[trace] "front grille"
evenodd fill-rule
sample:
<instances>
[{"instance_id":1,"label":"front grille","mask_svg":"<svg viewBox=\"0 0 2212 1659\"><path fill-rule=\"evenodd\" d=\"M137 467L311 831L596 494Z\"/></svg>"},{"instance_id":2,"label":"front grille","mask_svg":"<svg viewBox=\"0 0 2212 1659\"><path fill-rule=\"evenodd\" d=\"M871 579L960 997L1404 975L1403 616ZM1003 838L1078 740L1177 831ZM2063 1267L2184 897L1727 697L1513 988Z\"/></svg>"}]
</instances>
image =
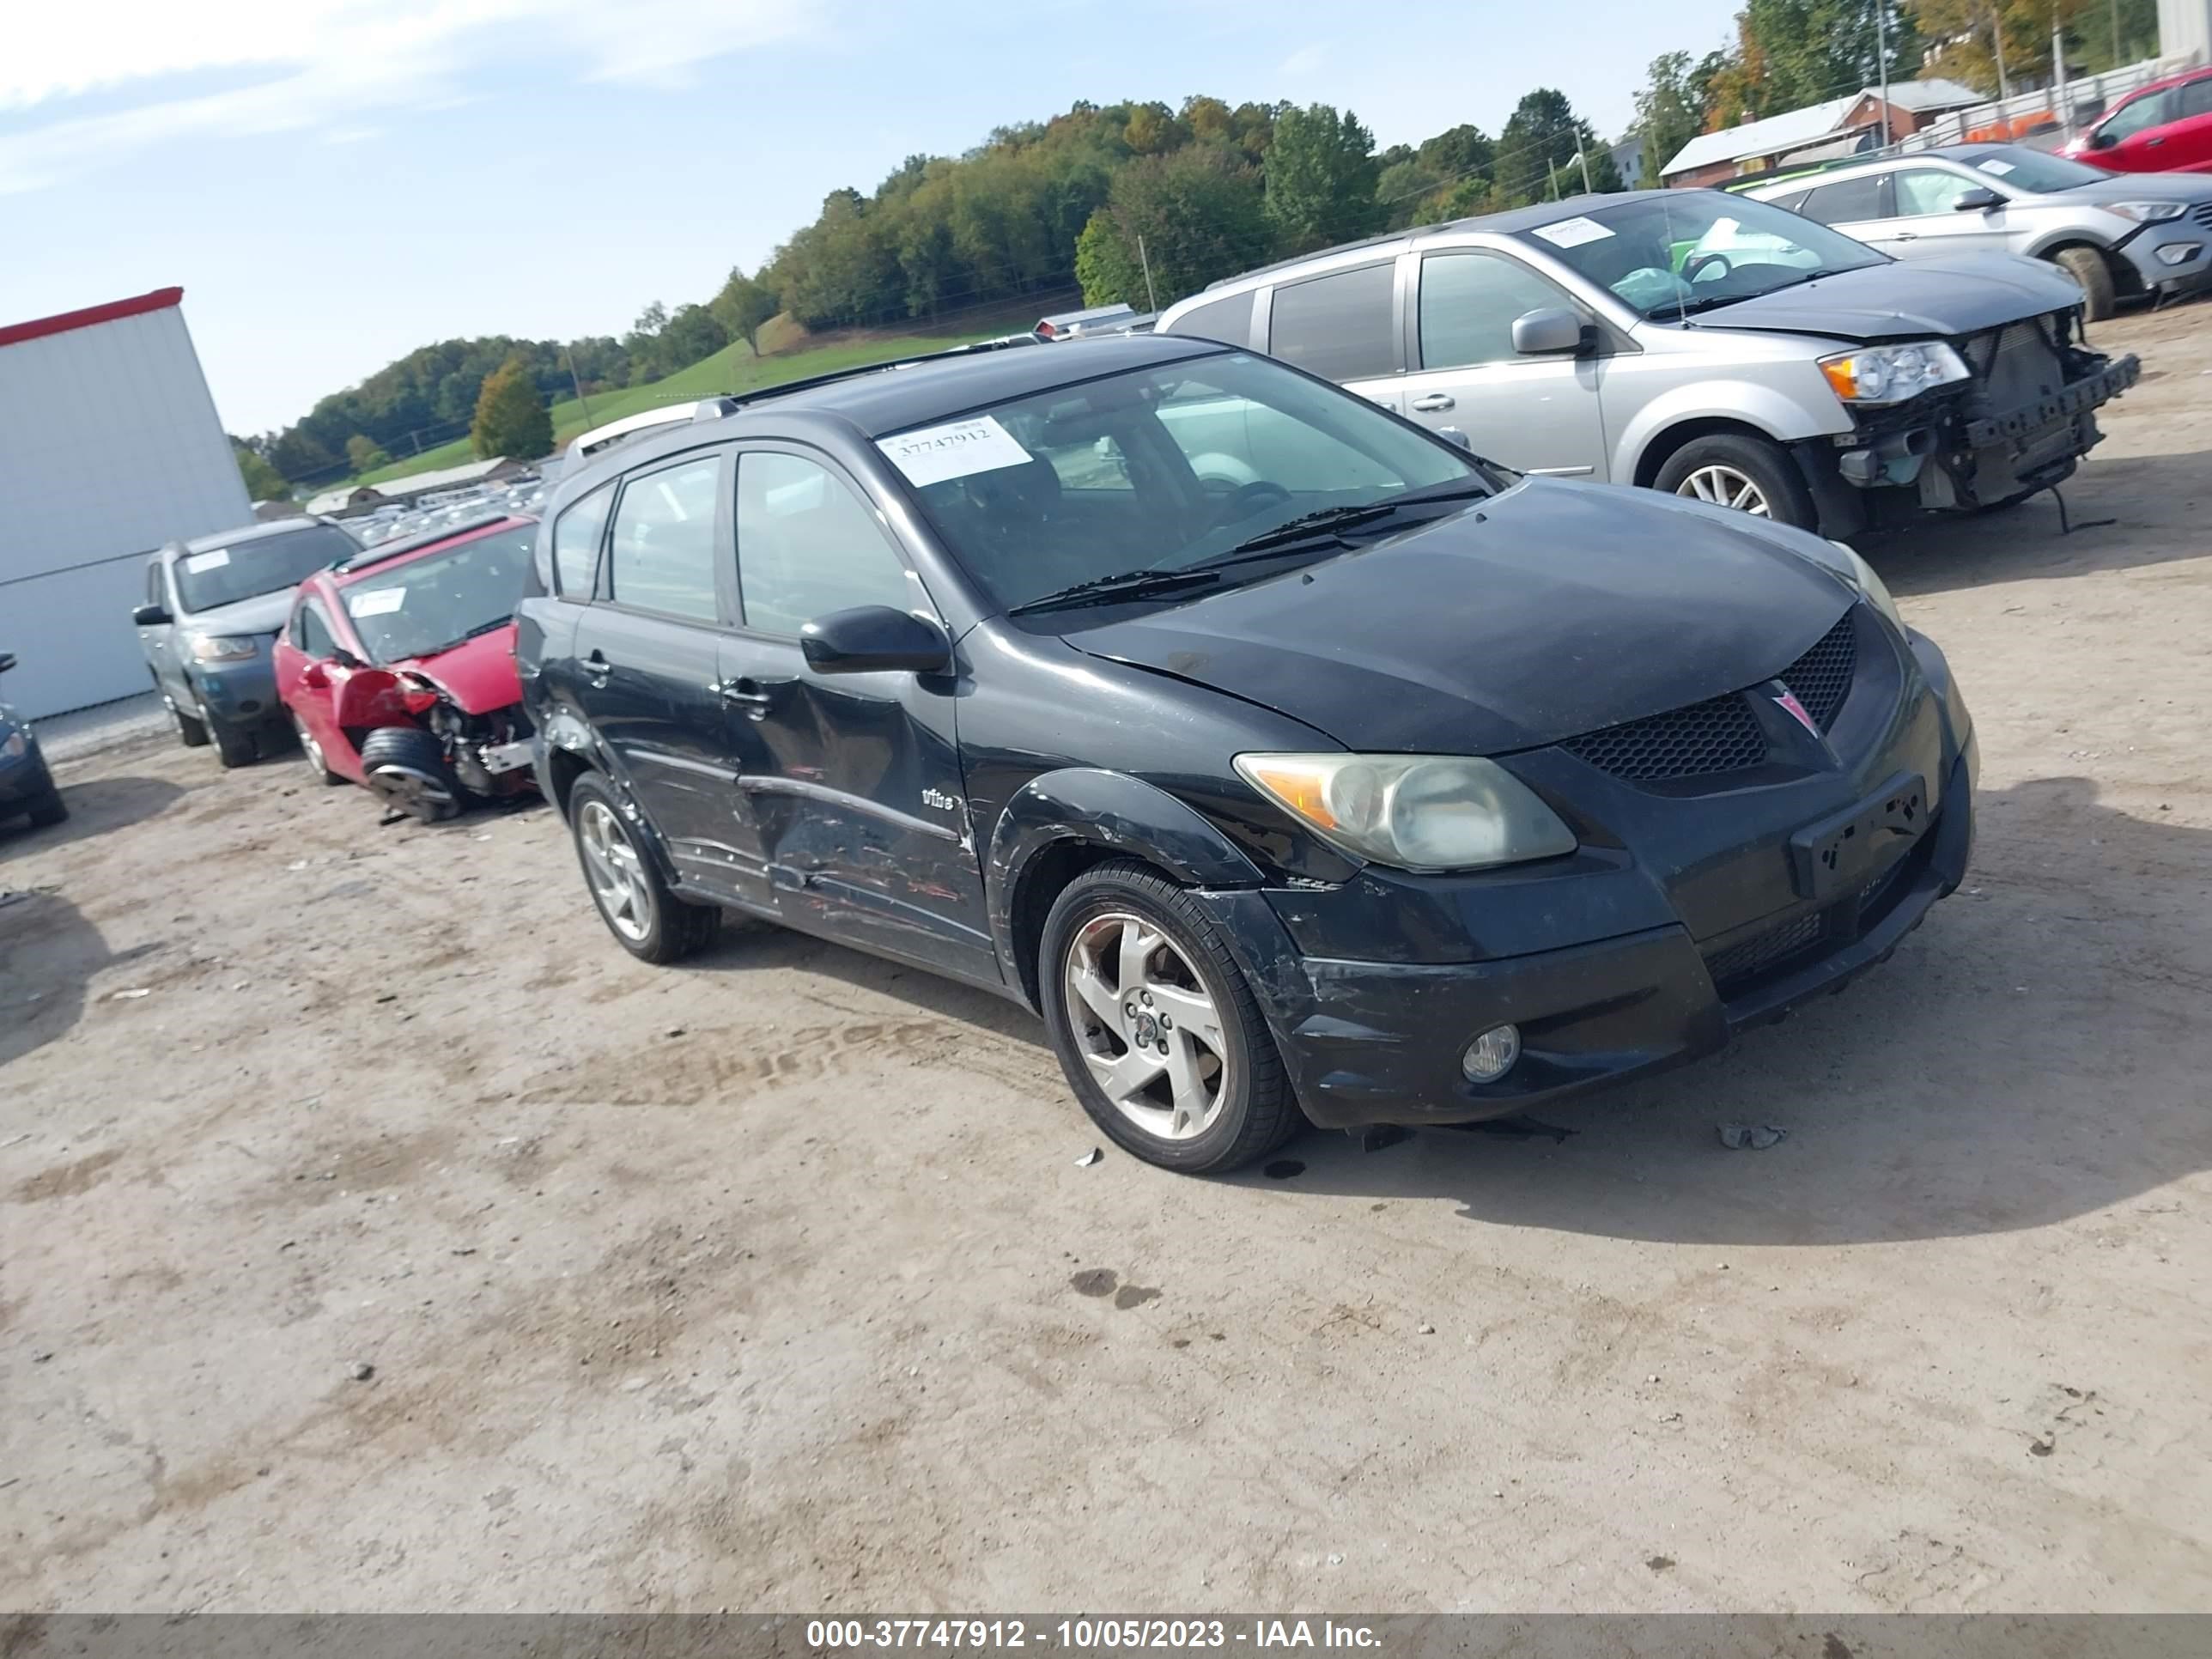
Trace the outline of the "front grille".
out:
<instances>
[{"instance_id":1,"label":"front grille","mask_svg":"<svg viewBox=\"0 0 2212 1659\"><path fill-rule=\"evenodd\" d=\"M1856 670L1856 634L1854 611L1848 611L1833 628L1778 677L1809 714L1824 735L1830 728L1850 690Z\"/></svg>"},{"instance_id":2,"label":"front grille","mask_svg":"<svg viewBox=\"0 0 2212 1659\"><path fill-rule=\"evenodd\" d=\"M2045 319L2037 319L2009 324L1995 335L1993 345L1986 335L1979 343L1985 354L1979 366L1990 401L1997 409L2008 409L2054 396L2065 386L2064 368L2045 329Z\"/></svg>"},{"instance_id":3,"label":"front grille","mask_svg":"<svg viewBox=\"0 0 2212 1659\"><path fill-rule=\"evenodd\" d=\"M1717 988L1724 997L1734 986L1766 973L1820 943L1828 927L1826 912L1814 911L1802 915L1772 930L1706 957L1706 967Z\"/></svg>"},{"instance_id":4,"label":"front grille","mask_svg":"<svg viewBox=\"0 0 2212 1659\"><path fill-rule=\"evenodd\" d=\"M2195 205L2191 216L2196 223L2207 228L2212 228L2212 200Z\"/></svg>"},{"instance_id":5,"label":"front grille","mask_svg":"<svg viewBox=\"0 0 2212 1659\"><path fill-rule=\"evenodd\" d=\"M1733 693L1565 740L1559 746L1601 770L1630 781L1654 781L1733 771L1759 764L1767 756L1767 739L1741 695Z\"/></svg>"}]
</instances>

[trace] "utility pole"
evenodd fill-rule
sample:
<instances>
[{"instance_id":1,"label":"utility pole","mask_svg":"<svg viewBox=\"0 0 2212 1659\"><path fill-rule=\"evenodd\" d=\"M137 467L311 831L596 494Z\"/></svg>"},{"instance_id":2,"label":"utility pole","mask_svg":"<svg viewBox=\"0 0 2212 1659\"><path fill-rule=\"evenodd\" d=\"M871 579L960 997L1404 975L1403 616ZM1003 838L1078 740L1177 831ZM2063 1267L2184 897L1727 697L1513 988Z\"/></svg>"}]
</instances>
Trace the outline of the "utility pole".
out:
<instances>
[{"instance_id":1,"label":"utility pole","mask_svg":"<svg viewBox=\"0 0 2212 1659\"><path fill-rule=\"evenodd\" d=\"M1143 234L1139 234L1138 239L1141 264L1146 283L1147 294L1148 309L1154 312L1158 311L1156 296Z\"/></svg>"},{"instance_id":2,"label":"utility pole","mask_svg":"<svg viewBox=\"0 0 2212 1659\"><path fill-rule=\"evenodd\" d=\"M1584 150L1578 139L1576 157L1580 166L1586 193L1595 193Z\"/></svg>"},{"instance_id":3,"label":"utility pole","mask_svg":"<svg viewBox=\"0 0 2212 1659\"><path fill-rule=\"evenodd\" d=\"M2119 0L2111 0L2110 14L2112 68L2121 67L2121 57L2119 9Z\"/></svg>"},{"instance_id":4,"label":"utility pole","mask_svg":"<svg viewBox=\"0 0 2212 1659\"><path fill-rule=\"evenodd\" d=\"M1995 66L1998 78L2001 101L2008 101L2011 95L2002 36L2002 17L1993 3L1987 7L1991 34ZM2005 119L2009 119L2009 111L2005 112Z\"/></svg>"},{"instance_id":5,"label":"utility pole","mask_svg":"<svg viewBox=\"0 0 2212 1659\"><path fill-rule=\"evenodd\" d=\"M564 346L562 354L570 372L573 389L582 409L587 428L592 424L588 402L584 394L574 361L572 350Z\"/></svg>"},{"instance_id":6,"label":"utility pole","mask_svg":"<svg viewBox=\"0 0 2212 1659\"><path fill-rule=\"evenodd\" d=\"M1893 143L1889 102L1888 53L1887 20L1889 0L1877 0L1878 62L1880 97L1881 104L1881 131L1882 150L1887 151Z\"/></svg>"},{"instance_id":7,"label":"utility pole","mask_svg":"<svg viewBox=\"0 0 2212 1659\"><path fill-rule=\"evenodd\" d=\"M2067 88L2067 76L2063 53L2063 33L2054 3L2052 13L2052 87L2054 105L2063 131L2070 138L2074 130L2072 102Z\"/></svg>"}]
</instances>

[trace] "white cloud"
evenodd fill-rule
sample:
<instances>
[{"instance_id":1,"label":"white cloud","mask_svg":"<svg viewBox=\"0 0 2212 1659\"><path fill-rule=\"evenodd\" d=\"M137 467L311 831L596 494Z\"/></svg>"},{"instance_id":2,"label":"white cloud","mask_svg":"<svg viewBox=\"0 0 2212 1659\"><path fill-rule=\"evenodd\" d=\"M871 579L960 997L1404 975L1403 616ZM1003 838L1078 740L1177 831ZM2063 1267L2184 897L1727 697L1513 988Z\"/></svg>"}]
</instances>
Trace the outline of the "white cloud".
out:
<instances>
[{"instance_id":1,"label":"white cloud","mask_svg":"<svg viewBox=\"0 0 2212 1659\"><path fill-rule=\"evenodd\" d=\"M583 78L681 85L700 61L815 32L825 8L800 0L221 0L198 6L161 0L35 8L27 29L11 27L8 52L0 55L0 112L18 112L0 140L0 194L38 189L180 139L364 128L368 113L465 100L470 71L497 59L566 56ZM215 73L249 82L234 89L177 96L173 78ZM57 106L89 94L112 107L99 114L70 114Z\"/></svg>"},{"instance_id":2,"label":"white cloud","mask_svg":"<svg viewBox=\"0 0 2212 1659\"><path fill-rule=\"evenodd\" d=\"M1327 62L1327 50L1322 43L1314 43L1300 48L1284 58L1279 67L1279 72L1285 76L1295 77L1309 76L1322 68Z\"/></svg>"}]
</instances>

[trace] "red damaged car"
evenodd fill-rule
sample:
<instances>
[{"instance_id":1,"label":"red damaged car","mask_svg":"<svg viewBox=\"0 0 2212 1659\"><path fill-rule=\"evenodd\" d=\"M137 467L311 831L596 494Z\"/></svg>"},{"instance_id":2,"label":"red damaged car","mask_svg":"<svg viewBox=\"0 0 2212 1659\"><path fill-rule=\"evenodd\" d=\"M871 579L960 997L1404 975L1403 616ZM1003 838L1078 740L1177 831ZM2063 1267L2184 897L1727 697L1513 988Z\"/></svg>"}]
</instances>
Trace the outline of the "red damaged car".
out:
<instances>
[{"instance_id":1,"label":"red damaged car","mask_svg":"<svg viewBox=\"0 0 2212 1659\"><path fill-rule=\"evenodd\" d=\"M534 789L530 723L523 708L514 657L513 614L530 580L537 524L527 517L500 516L374 546L308 577L298 588L289 621L273 651L276 690L295 726L308 764L325 783L356 782L375 792L389 806L430 823L455 815L475 800L504 798Z\"/></svg>"}]
</instances>

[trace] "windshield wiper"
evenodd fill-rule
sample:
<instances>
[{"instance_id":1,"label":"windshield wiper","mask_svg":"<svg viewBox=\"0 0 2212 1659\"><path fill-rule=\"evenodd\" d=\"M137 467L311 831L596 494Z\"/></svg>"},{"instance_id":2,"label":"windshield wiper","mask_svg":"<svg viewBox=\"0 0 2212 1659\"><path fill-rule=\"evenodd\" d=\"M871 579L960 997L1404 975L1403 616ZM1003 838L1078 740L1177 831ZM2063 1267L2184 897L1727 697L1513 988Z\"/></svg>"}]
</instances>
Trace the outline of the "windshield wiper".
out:
<instances>
[{"instance_id":1,"label":"windshield wiper","mask_svg":"<svg viewBox=\"0 0 2212 1659\"><path fill-rule=\"evenodd\" d=\"M1395 515L1402 509L1430 504L1486 497L1492 492L1479 485L1462 485L1450 489L1415 491L1374 502L1330 507L1287 520L1235 545L1225 553L1188 568L1199 571L1215 569L1320 539L1341 540L1340 532Z\"/></svg>"},{"instance_id":2,"label":"windshield wiper","mask_svg":"<svg viewBox=\"0 0 2212 1659\"><path fill-rule=\"evenodd\" d=\"M479 624L461 635L427 648L409 653L409 658L417 660L438 655L458 647L470 641L502 628L514 619L506 616Z\"/></svg>"},{"instance_id":3,"label":"windshield wiper","mask_svg":"<svg viewBox=\"0 0 2212 1659\"><path fill-rule=\"evenodd\" d=\"M1138 568L1076 584L1008 608L1009 616L1145 599L1218 583L1222 579L1211 569L1165 570L1152 568Z\"/></svg>"}]
</instances>

